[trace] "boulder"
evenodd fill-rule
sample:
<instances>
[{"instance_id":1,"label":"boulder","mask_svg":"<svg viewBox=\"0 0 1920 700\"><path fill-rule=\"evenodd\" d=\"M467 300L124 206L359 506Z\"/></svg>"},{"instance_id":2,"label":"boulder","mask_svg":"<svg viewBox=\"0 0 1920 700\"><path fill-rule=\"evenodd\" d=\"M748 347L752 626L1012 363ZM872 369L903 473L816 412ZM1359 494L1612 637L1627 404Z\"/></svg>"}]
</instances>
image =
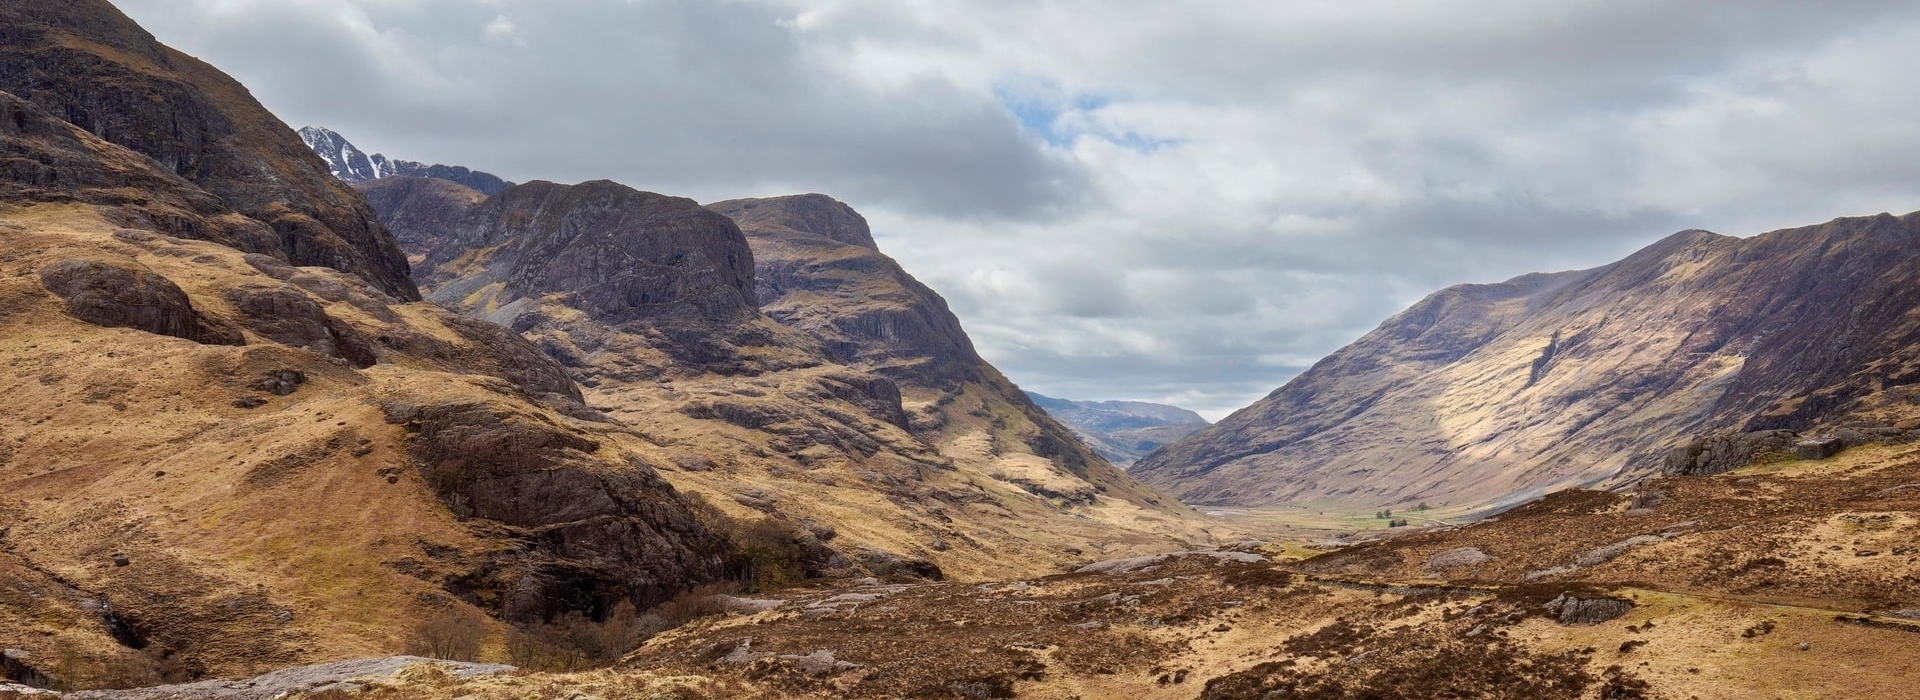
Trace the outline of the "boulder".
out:
<instances>
[{"instance_id":1,"label":"boulder","mask_svg":"<svg viewBox=\"0 0 1920 700\"><path fill-rule=\"evenodd\" d=\"M1561 625L1591 625L1613 620L1624 616L1634 608L1632 601L1612 598L1600 598L1584 599L1563 595L1546 605L1548 612L1556 617Z\"/></svg>"},{"instance_id":2,"label":"boulder","mask_svg":"<svg viewBox=\"0 0 1920 700\"><path fill-rule=\"evenodd\" d=\"M1794 452L1797 457L1804 460L1817 460L1830 458L1844 449L1846 443L1838 437L1820 437L1798 441L1794 446Z\"/></svg>"},{"instance_id":3,"label":"boulder","mask_svg":"<svg viewBox=\"0 0 1920 700\"><path fill-rule=\"evenodd\" d=\"M1428 557L1425 563L1425 568L1430 571L1443 571L1452 569L1476 566L1492 560L1492 557L1476 547L1461 547L1438 552Z\"/></svg>"}]
</instances>

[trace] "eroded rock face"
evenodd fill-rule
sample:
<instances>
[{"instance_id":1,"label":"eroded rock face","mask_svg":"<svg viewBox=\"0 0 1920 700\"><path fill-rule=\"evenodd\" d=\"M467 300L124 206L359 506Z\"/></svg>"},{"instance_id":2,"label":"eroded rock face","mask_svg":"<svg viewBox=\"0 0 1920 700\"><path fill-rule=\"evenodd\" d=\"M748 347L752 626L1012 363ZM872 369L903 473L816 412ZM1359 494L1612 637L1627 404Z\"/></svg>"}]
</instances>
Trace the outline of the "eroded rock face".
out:
<instances>
[{"instance_id":1,"label":"eroded rock face","mask_svg":"<svg viewBox=\"0 0 1920 700\"><path fill-rule=\"evenodd\" d=\"M105 327L123 327L215 345L245 345L244 338L237 330L198 313L185 293L169 279L150 272L129 267L88 260L68 260L42 268L39 273L42 285L66 302L68 313L84 321Z\"/></svg>"},{"instance_id":2,"label":"eroded rock face","mask_svg":"<svg viewBox=\"0 0 1920 700\"><path fill-rule=\"evenodd\" d=\"M1582 271L1520 277L1502 284L1458 286L1433 294L1246 409L1143 460L1132 473L1194 501L1251 505L1331 499L1376 505L1429 500L1492 505L1574 485L1616 485L1666 468L1677 473L1720 470L1727 454L1776 449L1759 436L1707 444L1669 467L1667 457L1697 435L1807 429L1844 417L1874 392L1920 381L1920 308L1920 214L1898 217L1882 214L1737 239L1702 231L1681 232L1608 266Z\"/></svg>"},{"instance_id":3,"label":"eroded rock face","mask_svg":"<svg viewBox=\"0 0 1920 700\"><path fill-rule=\"evenodd\" d=\"M40 107L90 134L151 158L167 172L191 181L225 206L265 226L266 230L227 231L230 222L200 223L173 220L167 232L184 237L200 238L306 265L329 267L361 275L390 295L402 299L418 299L405 258L361 198L331 176L298 136L258 104L241 85L212 67L163 45L104 0L0 0L0 88ZM32 168L35 182L46 182L46 169Z\"/></svg>"},{"instance_id":4,"label":"eroded rock face","mask_svg":"<svg viewBox=\"0 0 1920 700\"><path fill-rule=\"evenodd\" d=\"M606 448L590 437L545 421L536 416L492 405L459 403L421 407L397 403L387 408L388 419L416 433L411 452L427 482L458 517L486 519L512 528L520 537L543 544L491 562L457 586L510 620L539 621L569 610L604 612L620 599L631 599L644 608L671 598L691 582L720 579L726 564L725 545L687 512L655 470L638 459L587 459Z\"/></svg>"}]
</instances>

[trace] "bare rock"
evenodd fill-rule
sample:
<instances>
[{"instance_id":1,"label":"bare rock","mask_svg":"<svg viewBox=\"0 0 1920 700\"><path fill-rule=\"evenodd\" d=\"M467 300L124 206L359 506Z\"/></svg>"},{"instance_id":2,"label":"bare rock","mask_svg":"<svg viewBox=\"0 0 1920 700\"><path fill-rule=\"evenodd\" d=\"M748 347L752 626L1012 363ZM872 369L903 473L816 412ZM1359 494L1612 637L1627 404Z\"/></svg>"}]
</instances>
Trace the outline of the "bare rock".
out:
<instances>
[{"instance_id":1,"label":"bare rock","mask_svg":"<svg viewBox=\"0 0 1920 700\"><path fill-rule=\"evenodd\" d=\"M1561 625L1591 625L1613 620L1624 616L1634 608L1632 601L1612 598L1602 598L1584 599L1564 595L1547 604L1547 611L1556 616Z\"/></svg>"},{"instance_id":2,"label":"bare rock","mask_svg":"<svg viewBox=\"0 0 1920 700\"><path fill-rule=\"evenodd\" d=\"M644 608L673 598L689 584L718 580L725 574L726 544L696 520L681 497L653 468L631 456L606 453L599 443L574 430L504 405L453 403L422 407L389 405L387 418L416 432L411 451L425 481L457 517L483 519L520 533L528 546L492 561L463 579L463 585L491 590L500 602L500 615L509 620L542 620L581 607L606 610L616 600L632 600Z\"/></svg>"},{"instance_id":3,"label":"bare rock","mask_svg":"<svg viewBox=\"0 0 1920 700\"><path fill-rule=\"evenodd\" d=\"M389 678L408 668L424 664L436 665L455 678L468 678L512 672L515 666L448 661L409 656L398 656L346 661L282 669L246 680L210 680L186 684L127 690L100 690L69 693L65 697L75 700L270 700L300 693L355 689L363 682Z\"/></svg>"},{"instance_id":4,"label":"bare rock","mask_svg":"<svg viewBox=\"0 0 1920 700\"><path fill-rule=\"evenodd\" d=\"M1801 459L1808 460L1817 460L1830 458L1844 449L1846 443L1840 437L1820 437L1798 441L1794 446L1794 454Z\"/></svg>"},{"instance_id":5,"label":"bare rock","mask_svg":"<svg viewBox=\"0 0 1920 700\"><path fill-rule=\"evenodd\" d=\"M371 346L354 328L330 318L321 305L294 288L247 285L223 291L222 296L239 311L243 325L256 334L278 343L348 360L358 367L368 367L378 361Z\"/></svg>"},{"instance_id":6,"label":"bare rock","mask_svg":"<svg viewBox=\"0 0 1920 700\"><path fill-rule=\"evenodd\" d=\"M1436 553L1428 557L1425 563L1425 568L1431 571L1439 571L1476 566L1491 561L1492 557L1476 547L1461 547Z\"/></svg>"},{"instance_id":7,"label":"bare rock","mask_svg":"<svg viewBox=\"0 0 1920 700\"><path fill-rule=\"evenodd\" d=\"M42 285L66 302L68 313L84 321L104 327L127 327L155 334L182 338L209 345L245 345L243 336L228 324L206 317L195 310L188 296L172 281L155 273L123 265L87 260L65 260L43 268L38 272Z\"/></svg>"}]
</instances>

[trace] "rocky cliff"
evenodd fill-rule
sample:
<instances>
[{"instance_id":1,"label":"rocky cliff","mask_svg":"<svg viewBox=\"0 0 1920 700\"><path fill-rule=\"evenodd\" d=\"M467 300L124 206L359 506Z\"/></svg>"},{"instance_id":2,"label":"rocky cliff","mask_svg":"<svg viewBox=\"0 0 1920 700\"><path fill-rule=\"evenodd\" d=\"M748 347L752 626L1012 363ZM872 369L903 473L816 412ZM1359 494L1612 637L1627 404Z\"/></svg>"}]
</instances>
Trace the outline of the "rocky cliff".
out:
<instances>
[{"instance_id":1,"label":"rocky cliff","mask_svg":"<svg viewBox=\"0 0 1920 700\"><path fill-rule=\"evenodd\" d=\"M1078 401L1054 398L1027 391L1028 396L1051 416L1070 428L1094 451L1117 465L1128 466L1154 450L1183 438L1209 425L1203 417L1189 410L1173 406L1137 401Z\"/></svg>"},{"instance_id":2,"label":"rocky cliff","mask_svg":"<svg viewBox=\"0 0 1920 700\"><path fill-rule=\"evenodd\" d=\"M73 680L115 683L255 671L303 661L394 653L419 621L451 611L484 611L482 632L572 612L599 617L623 600L645 607L737 572L731 548L658 473L673 455L587 405L565 369L513 331L417 301L398 248L361 197L335 180L293 134L212 69L160 46L105 3L0 3L0 77L26 94L0 93L0 364L0 576L0 645L43 659L78 658L74 668L40 669Z\"/></svg>"},{"instance_id":3,"label":"rocky cliff","mask_svg":"<svg viewBox=\"0 0 1920 700\"><path fill-rule=\"evenodd\" d=\"M980 358L942 301L875 249L863 218L844 205L820 196L728 203L711 208L606 182L519 185L475 204L477 193L407 178L384 178L359 185L422 261L415 271L429 298L521 331L585 385L588 400L677 455L666 475L676 486L701 493L735 519L785 528L819 556L802 567L807 575L852 572L978 577L1053 570L1101 548L1124 551L1200 536L1186 511L1144 489L1083 447Z\"/></svg>"},{"instance_id":4,"label":"rocky cliff","mask_svg":"<svg viewBox=\"0 0 1920 700\"><path fill-rule=\"evenodd\" d=\"M414 161L391 159L380 153L369 155L336 132L326 128L307 126L298 131L304 143L326 162L331 173L342 181L352 184L393 176L432 178L452 182L488 195L497 194L514 184L489 173L472 170L463 166L430 165Z\"/></svg>"},{"instance_id":5,"label":"rocky cliff","mask_svg":"<svg viewBox=\"0 0 1920 700\"><path fill-rule=\"evenodd\" d=\"M1454 287L1434 294L1318 364L1256 404L1141 461L1133 473L1196 502L1251 504L1338 502L1370 507L1425 501L1460 506L1510 502L1567 486L1617 484L1661 469L1667 454L1700 434L1788 429L1801 431L1836 425L1869 408L1888 406L1887 393L1920 380L1920 295L1912 283L1920 271L1920 217L1882 214L1738 239L1700 231L1680 232L1612 265L1585 271L1525 276L1505 283ZM1879 421L1899 422L1901 411L1880 410Z\"/></svg>"}]
</instances>

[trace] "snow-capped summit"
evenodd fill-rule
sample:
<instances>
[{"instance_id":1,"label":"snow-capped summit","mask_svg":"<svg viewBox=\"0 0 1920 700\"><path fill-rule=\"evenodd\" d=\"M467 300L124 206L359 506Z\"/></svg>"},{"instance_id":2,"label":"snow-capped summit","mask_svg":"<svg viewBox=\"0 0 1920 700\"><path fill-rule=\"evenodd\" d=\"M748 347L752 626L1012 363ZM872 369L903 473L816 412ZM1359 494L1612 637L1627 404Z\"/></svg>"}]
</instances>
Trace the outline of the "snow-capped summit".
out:
<instances>
[{"instance_id":1,"label":"snow-capped summit","mask_svg":"<svg viewBox=\"0 0 1920 700\"><path fill-rule=\"evenodd\" d=\"M358 183L395 175L436 178L452 181L474 189L490 196L510 187L512 183L485 172L474 171L462 166L429 165L413 161L390 159L381 154L367 154L336 132L322 127L307 126L300 129L299 133L305 143L327 162L333 175L349 183Z\"/></svg>"}]
</instances>

